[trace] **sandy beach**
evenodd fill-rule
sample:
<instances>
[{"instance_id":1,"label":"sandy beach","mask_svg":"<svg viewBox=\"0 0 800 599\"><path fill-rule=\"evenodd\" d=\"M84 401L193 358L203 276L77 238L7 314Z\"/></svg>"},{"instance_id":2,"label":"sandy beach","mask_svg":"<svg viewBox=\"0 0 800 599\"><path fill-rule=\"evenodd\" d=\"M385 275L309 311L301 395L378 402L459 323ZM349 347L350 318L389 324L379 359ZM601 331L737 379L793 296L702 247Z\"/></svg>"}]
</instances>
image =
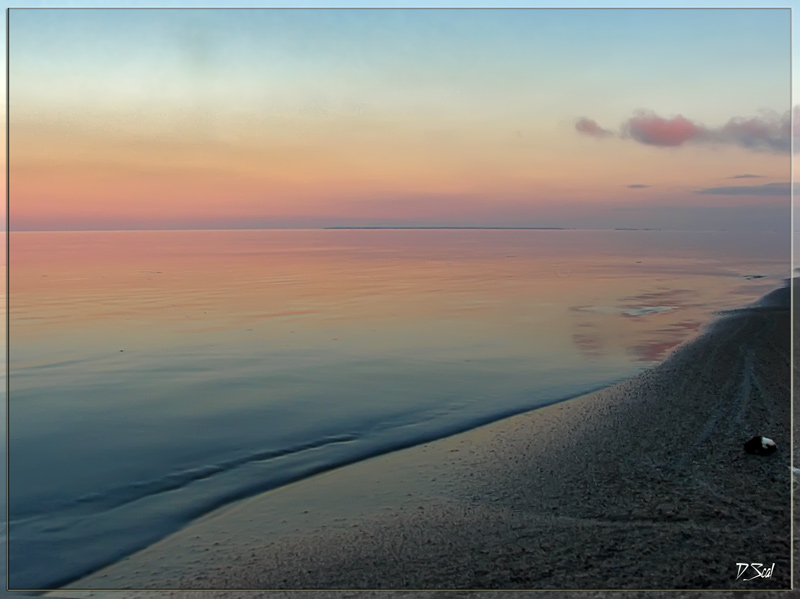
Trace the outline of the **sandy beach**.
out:
<instances>
[{"instance_id":1,"label":"sandy beach","mask_svg":"<svg viewBox=\"0 0 800 599\"><path fill-rule=\"evenodd\" d=\"M754 307L735 311L708 325L702 335L673 352L662 364L614 387L514 417L432 443L378 457L314 477L223 508L150 547L50 595L61 597L103 596L101 589L139 589L113 597L147 597L155 594L141 589L173 589L172 597L299 597L301 593L191 593L190 589L350 589L313 596L364 597L375 594L361 590L450 589L455 597L460 589L788 589L790 584L790 316L788 287L769 294ZM775 440L779 450L768 457L745 454L742 444L757 433ZM737 579L737 563L776 564L770 578ZM392 596L425 596L434 593L398 592ZM581 596L612 596L601 592Z\"/></svg>"}]
</instances>

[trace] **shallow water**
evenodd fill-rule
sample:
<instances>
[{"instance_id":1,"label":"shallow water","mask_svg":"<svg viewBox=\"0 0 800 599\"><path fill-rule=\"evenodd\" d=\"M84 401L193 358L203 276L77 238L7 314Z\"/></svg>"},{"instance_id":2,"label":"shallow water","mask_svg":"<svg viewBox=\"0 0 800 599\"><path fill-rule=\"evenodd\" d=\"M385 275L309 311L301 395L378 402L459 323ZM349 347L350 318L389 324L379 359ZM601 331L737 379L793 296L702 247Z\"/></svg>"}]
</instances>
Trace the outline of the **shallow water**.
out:
<instances>
[{"instance_id":1,"label":"shallow water","mask_svg":"<svg viewBox=\"0 0 800 599\"><path fill-rule=\"evenodd\" d=\"M221 504L368 456L433 439L598 388L631 375L662 359L671 348L695 335L713 312L751 303L789 275L789 234L646 231L349 230L281 231L235 231L12 233L10 261L10 587L51 588L106 564L160 538Z\"/></svg>"}]
</instances>

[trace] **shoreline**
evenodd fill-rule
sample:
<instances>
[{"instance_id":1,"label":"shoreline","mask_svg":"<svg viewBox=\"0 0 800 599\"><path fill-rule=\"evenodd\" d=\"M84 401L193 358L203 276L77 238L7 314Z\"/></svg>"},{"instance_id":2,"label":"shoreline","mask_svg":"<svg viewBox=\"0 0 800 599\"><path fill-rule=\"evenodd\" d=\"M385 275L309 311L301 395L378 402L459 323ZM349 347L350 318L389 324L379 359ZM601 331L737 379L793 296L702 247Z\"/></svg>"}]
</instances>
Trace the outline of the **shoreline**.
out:
<instances>
[{"instance_id":1,"label":"shoreline","mask_svg":"<svg viewBox=\"0 0 800 599\"><path fill-rule=\"evenodd\" d=\"M659 365L618 385L511 417L440 440L383 455L317 475L217 510L168 538L49 595L61 597L85 597L79 589L436 589L644 589L785 589L789 586L790 396L788 287L770 293L754 306L723 315ZM776 562L773 578L735 582L736 562ZM744 455L741 444L754 434L764 434L778 442L778 453L766 457Z\"/></svg>"}]
</instances>

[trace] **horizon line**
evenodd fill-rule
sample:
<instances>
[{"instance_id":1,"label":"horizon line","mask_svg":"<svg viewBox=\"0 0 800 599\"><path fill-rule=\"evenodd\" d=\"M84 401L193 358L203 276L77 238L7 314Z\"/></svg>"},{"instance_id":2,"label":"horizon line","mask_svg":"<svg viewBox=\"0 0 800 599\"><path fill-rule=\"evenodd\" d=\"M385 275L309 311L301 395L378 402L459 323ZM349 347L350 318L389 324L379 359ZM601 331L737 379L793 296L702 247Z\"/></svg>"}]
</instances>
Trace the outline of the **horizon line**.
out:
<instances>
[{"instance_id":1,"label":"horizon line","mask_svg":"<svg viewBox=\"0 0 800 599\"><path fill-rule=\"evenodd\" d=\"M331 226L309 227L250 227L176 228L166 227L160 228L90 229L12 229L6 228L0 229L0 233L37 233L48 232L52 233L71 232L89 233L94 232L151 232L162 231L166 232L187 231L265 231L270 230L275 231L282 230L291 231L362 230L524 230L547 231L713 231L722 231L735 230L728 228L711 228L699 229L647 227L562 227L558 226L548 227L503 226L444 226ZM776 228L766 228L762 230L770 230L778 232Z\"/></svg>"}]
</instances>

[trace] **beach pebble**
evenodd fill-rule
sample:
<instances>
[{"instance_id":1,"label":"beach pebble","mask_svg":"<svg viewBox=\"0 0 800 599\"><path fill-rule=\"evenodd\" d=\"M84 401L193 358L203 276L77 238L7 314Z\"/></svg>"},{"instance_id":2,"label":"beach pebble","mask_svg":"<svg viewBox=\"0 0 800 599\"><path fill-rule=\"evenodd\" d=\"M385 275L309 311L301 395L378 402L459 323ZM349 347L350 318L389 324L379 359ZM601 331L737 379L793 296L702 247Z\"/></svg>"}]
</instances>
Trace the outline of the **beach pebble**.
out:
<instances>
[{"instance_id":1,"label":"beach pebble","mask_svg":"<svg viewBox=\"0 0 800 599\"><path fill-rule=\"evenodd\" d=\"M744 444L744 448L747 453L759 455L769 455L773 453L777 450L777 444L772 440L762 436L755 436Z\"/></svg>"}]
</instances>

